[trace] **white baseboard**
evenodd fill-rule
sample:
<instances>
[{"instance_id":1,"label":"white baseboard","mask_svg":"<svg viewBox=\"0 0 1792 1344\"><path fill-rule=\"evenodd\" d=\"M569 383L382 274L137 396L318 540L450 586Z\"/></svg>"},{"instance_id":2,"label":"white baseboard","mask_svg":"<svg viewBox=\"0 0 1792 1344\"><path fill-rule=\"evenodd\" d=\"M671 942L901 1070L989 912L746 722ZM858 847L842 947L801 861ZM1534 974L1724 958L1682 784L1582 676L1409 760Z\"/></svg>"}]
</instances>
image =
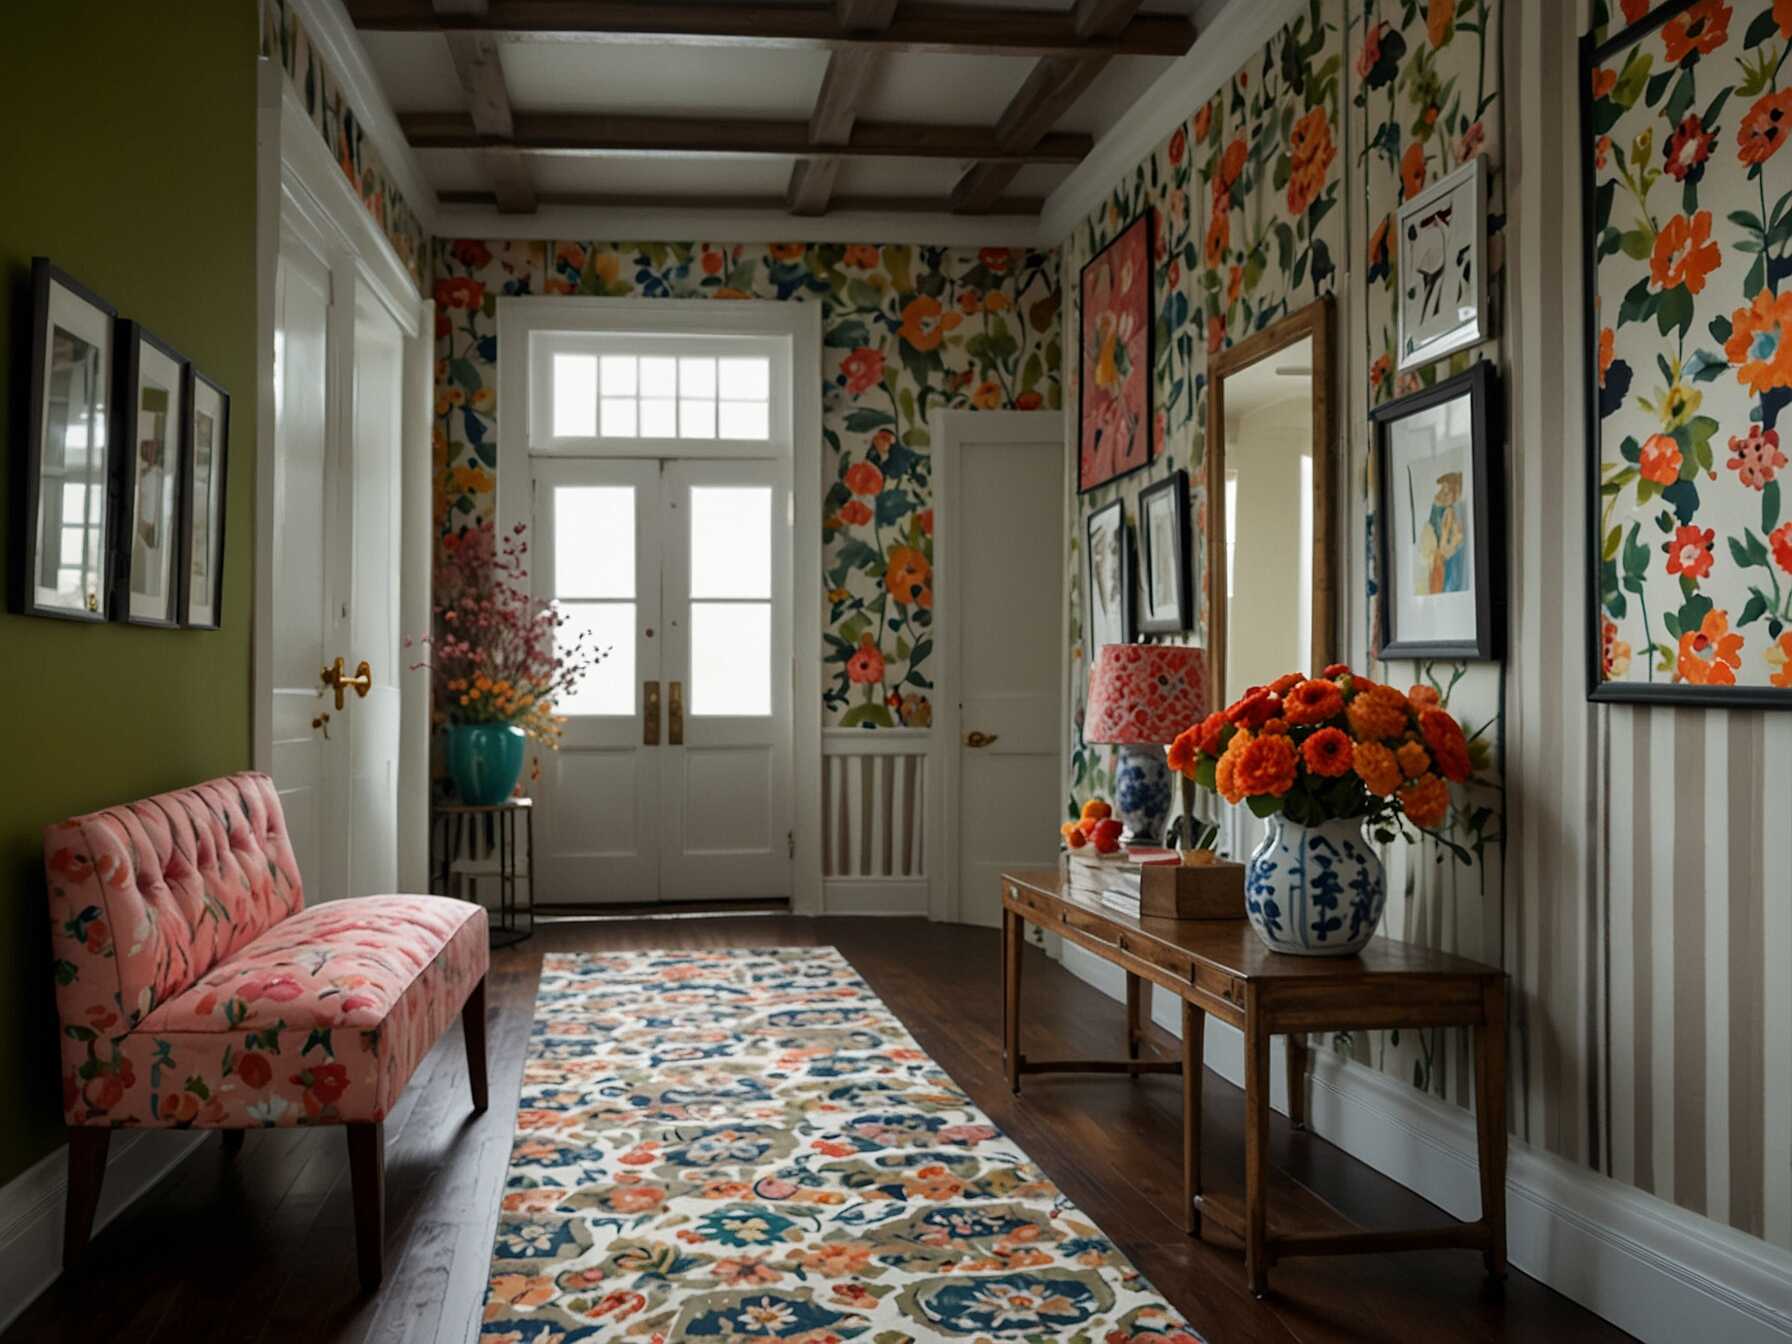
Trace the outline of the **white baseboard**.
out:
<instances>
[{"instance_id":1,"label":"white baseboard","mask_svg":"<svg viewBox=\"0 0 1792 1344\"><path fill-rule=\"evenodd\" d=\"M1510 1143L1507 1184L1509 1261L1517 1268L1650 1344L1693 1339L1734 1344L1792 1343L1792 1253L1514 1139ZM1327 1051L1314 1051L1309 1116L1314 1132L1459 1218L1477 1217L1480 1203L1474 1122L1470 1113ZM1236 1085L1243 1085L1242 1034L1210 1016L1204 1045L1206 1065ZM1124 998L1124 974L1119 968L1067 943L1061 956L1065 968L1117 1000ZM1175 1035L1181 1015L1171 995L1153 992L1152 1021ZM1285 1075L1278 1041L1272 1044L1272 1105L1286 1112Z\"/></svg>"},{"instance_id":2,"label":"white baseboard","mask_svg":"<svg viewBox=\"0 0 1792 1344\"><path fill-rule=\"evenodd\" d=\"M926 917L929 912L929 884L927 879L828 878L823 880L823 914L834 915Z\"/></svg>"},{"instance_id":3,"label":"white baseboard","mask_svg":"<svg viewBox=\"0 0 1792 1344\"><path fill-rule=\"evenodd\" d=\"M0 1333L32 1302L60 1275L67 1180L66 1149L57 1149L0 1188ZM182 1160L205 1138L203 1132L145 1131L117 1132L113 1138L95 1222L95 1233Z\"/></svg>"}]
</instances>

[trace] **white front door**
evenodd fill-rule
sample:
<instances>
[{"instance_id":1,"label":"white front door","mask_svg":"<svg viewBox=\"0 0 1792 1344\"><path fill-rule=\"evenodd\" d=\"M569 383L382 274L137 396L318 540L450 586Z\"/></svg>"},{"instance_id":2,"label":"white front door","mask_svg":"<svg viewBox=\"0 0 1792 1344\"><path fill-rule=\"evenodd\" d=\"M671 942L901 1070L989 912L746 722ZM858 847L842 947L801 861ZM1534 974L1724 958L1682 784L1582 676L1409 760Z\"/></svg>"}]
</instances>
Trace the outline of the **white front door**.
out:
<instances>
[{"instance_id":1,"label":"white front door","mask_svg":"<svg viewBox=\"0 0 1792 1344\"><path fill-rule=\"evenodd\" d=\"M547 753L538 785L537 898L544 906L785 897L792 892L792 729L789 493L783 469L777 462L571 458L534 463L535 595L558 603L569 617L566 633L584 633L607 654L572 697L555 707L567 719L559 751Z\"/></svg>"},{"instance_id":2,"label":"white front door","mask_svg":"<svg viewBox=\"0 0 1792 1344\"><path fill-rule=\"evenodd\" d=\"M977 412L944 416L943 453L948 462L941 508L946 511L950 550L939 570L948 581L950 670L956 740L946 742L947 791L957 915L961 922L1000 926L999 875L1004 869L1054 864L1063 784L1060 748L1063 665L1061 598L1065 553L1062 539L1064 448L1060 418L1046 413ZM1016 519L1008 526L989 526L984 519Z\"/></svg>"},{"instance_id":3,"label":"white front door","mask_svg":"<svg viewBox=\"0 0 1792 1344\"><path fill-rule=\"evenodd\" d=\"M400 487L403 333L388 309L359 282L333 283L329 251L298 229L283 229L276 268L276 391L272 563L272 774L283 805L308 900L313 902L396 890L401 641L399 623ZM365 659L371 684L365 697L349 691L340 709L322 677L339 656L350 679ZM352 302L340 301L344 287L356 291Z\"/></svg>"}]
</instances>

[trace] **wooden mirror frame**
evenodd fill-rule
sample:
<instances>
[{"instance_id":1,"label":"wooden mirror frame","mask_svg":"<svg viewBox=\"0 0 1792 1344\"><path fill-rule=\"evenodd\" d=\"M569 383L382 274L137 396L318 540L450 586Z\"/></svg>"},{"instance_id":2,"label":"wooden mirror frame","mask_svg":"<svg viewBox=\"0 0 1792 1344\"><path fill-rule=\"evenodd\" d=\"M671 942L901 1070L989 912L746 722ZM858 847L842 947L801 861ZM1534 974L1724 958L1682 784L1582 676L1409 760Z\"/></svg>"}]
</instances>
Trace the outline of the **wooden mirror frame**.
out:
<instances>
[{"instance_id":1,"label":"wooden mirror frame","mask_svg":"<svg viewBox=\"0 0 1792 1344\"><path fill-rule=\"evenodd\" d=\"M1238 344L1211 355L1208 361L1208 405L1204 479L1206 518L1204 597L1211 705L1220 709L1230 702L1225 684L1228 634L1224 579L1227 524L1224 502L1226 455L1224 384L1227 377L1309 337L1312 345L1312 487L1313 491L1311 649L1309 674L1334 661L1334 577L1332 560L1334 432L1332 346L1335 304L1329 294L1251 335Z\"/></svg>"}]
</instances>

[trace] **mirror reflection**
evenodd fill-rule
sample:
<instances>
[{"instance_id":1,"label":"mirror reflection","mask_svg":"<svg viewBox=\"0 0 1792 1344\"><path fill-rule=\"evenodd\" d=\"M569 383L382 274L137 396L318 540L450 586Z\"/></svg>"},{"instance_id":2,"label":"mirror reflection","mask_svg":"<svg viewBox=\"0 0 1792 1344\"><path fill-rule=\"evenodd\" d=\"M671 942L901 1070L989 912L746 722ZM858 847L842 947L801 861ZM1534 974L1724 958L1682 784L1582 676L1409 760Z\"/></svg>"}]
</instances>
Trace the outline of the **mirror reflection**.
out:
<instances>
[{"instance_id":1,"label":"mirror reflection","mask_svg":"<svg viewBox=\"0 0 1792 1344\"><path fill-rule=\"evenodd\" d=\"M38 524L39 571L35 577L39 601L53 607L76 610L95 608L101 584L105 533L106 405L102 353L97 346L58 325L52 331L46 371L47 391Z\"/></svg>"},{"instance_id":2,"label":"mirror reflection","mask_svg":"<svg viewBox=\"0 0 1792 1344\"><path fill-rule=\"evenodd\" d=\"M1290 669L1310 669L1313 586L1313 542L1312 343L1309 337L1228 376L1225 389L1225 452L1224 491L1228 630L1225 684L1234 695L1247 686L1266 684Z\"/></svg>"}]
</instances>

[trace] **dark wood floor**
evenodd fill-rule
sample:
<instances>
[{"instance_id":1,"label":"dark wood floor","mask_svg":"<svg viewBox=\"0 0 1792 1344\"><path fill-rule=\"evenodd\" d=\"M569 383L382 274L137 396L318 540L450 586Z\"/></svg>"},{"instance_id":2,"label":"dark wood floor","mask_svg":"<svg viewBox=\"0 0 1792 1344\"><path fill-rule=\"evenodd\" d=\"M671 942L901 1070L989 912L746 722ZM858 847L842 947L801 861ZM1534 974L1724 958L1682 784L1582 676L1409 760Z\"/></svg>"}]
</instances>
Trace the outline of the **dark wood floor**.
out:
<instances>
[{"instance_id":1,"label":"dark wood floor","mask_svg":"<svg viewBox=\"0 0 1792 1344\"><path fill-rule=\"evenodd\" d=\"M1131 1257L1211 1344L1247 1341L1610 1341L1630 1338L1516 1271L1501 1298L1486 1297L1477 1253L1443 1252L1285 1262L1273 1272L1274 1296L1260 1304L1245 1291L1239 1245L1214 1227L1198 1242L1183 1236L1179 1214L1180 1084L1176 1078L1028 1078L1022 1098L1011 1098L999 1077L1000 1002L996 932L913 921L766 916L550 924L517 950L494 953L489 993L492 1106L483 1117L471 1117L458 1025L425 1061L388 1124L387 1284L374 1299L358 1296L345 1139L341 1130L253 1132L233 1163L213 1137L97 1237L84 1262L30 1307L0 1341L265 1344L469 1340L476 1326L542 952L601 948L834 944L849 958L931 1054ZM1444 1220L1442 1212L1315 1137L1292 1133L1278 1114L1272 1135L1277 1219L1305 1225L1341 1226L1339 1212L1367 1226ZM1029 1051L1038 1057L1115 1054L1122 1039L1122 1009L1029 947L1023 1001ZM1210 1072L1205 1080L1207 1187L1237 1191L1242 1158L1239 1092Z\"/></svg>"}]
</instances>

